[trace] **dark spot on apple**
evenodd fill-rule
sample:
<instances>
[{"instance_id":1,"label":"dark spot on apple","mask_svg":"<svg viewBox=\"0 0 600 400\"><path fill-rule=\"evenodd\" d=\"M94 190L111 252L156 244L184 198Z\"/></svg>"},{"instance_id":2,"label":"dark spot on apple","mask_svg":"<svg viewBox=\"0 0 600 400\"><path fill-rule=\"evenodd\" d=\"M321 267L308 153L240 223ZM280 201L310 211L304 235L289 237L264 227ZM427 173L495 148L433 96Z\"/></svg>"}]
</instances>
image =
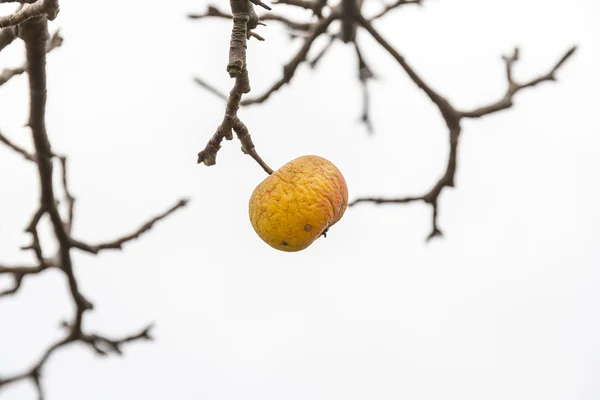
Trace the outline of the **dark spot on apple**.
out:
<instances>
[{"instance_id":1,"label":"dark spot on apple","mask_svg":"<svg viewBox=\"0 0 600 400\"><path fill-rule=\"evenodd\" d=\"M283 241L280 243L284 246L287 246L288 244L288 242L287 241Z\"/></svg>"},{"instance_id":2,"label":"dark spot on apple","mask_svg":"<svg viewBox=\"0 0 600 400\"><path fill-rule=\"evenodd\" d=\"M304 227L304 229L306 232L310 232L312 230L312 226L310 224L306 224Z\"/></svg>"}]
</instances>

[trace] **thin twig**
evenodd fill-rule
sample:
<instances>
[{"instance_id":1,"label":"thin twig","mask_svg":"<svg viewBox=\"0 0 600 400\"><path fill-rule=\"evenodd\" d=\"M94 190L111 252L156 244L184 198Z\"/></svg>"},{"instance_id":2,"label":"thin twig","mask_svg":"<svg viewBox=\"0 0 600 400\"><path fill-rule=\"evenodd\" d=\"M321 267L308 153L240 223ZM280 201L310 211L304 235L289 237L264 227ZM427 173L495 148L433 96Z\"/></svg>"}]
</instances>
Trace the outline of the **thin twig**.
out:
<instances>
[{"instance_id":1,"label":"thin twig","mask_svg":"<svg viewBox=\"0 0 600 400\"><path fill-rule=\"evenodd\" d=\"M198 77L194 77L194 82L216 96L223 100L227 101L228 97L228 96L223 93L213 86L207 82Z\"/></svg>"},{"instance_id":2,"label":"thin twig","mask_svg":"<svg viewBox=\"0 0 600 400\"><path fill-rule=\"evenodd\" d=\"M309 66L314 69L317 65L319 62L329 50L332 46L335 41L336 37L335 35L331 35L329 36L329 40L327 43L321 50L312 60L308 62Z\"/></svg>"},{"instance_id":3,"label":"thin twig","mask_svg":"<svg viewBox=\"0 0 600 400\"><path fill-rule=\"evenodd\" d=\"M370 97L368 87L368 81L374 78L374 74L372 70L366 62L359 47L358 43L355 41L353 42L357 57L358 65L358 78L361 86L363 97L363 108L360 120L366 126L368 134L373 134L374 130L372 122L370 118Z\"/></svg>"},{"instance_id":4,"label":"thin twig","mask_svg":"<svg viewBox=\"0 0 600 400\"><path fill-rule=\"evenodd\" d=\"M309 22L301 22L295 21L281 15L269 13L259 17L260 21L266 22L267 21L272 21L281 23L293 31L308 31L312 28L313 24ZM233 14L222 11L216 7L210 5L205 13L189 13L187 18L194 20L201 20L207 18L217 18L229 20L233 18Z\"/></svg>"},{"instance_id":5,"label":"thin twig","mask_svg":"<svg viewBox=\"0 0 600 400\"><path fill-rule=\"evenodd\" d=\"M571 48L556 64L548 73L521 85L515 83L512 74L513 63L518 60L518 50L510 57L505 57L507 76L509 83L507 94L502 100L489 106L485 106L469 112L459 112L442 96L429 86L425 82L406 61L375 29L372 24L361 15L357 15L357 20L388 53L393 56L417 86L422 89L438 108L449 129L449 153L446 171L429 192L421 196L395 199L376 198L372 197L359 198L352 202L351 205L366 202L372 202L378 204L403 203L422 200L432 206L432 230L427 240L443 235L437 224L438 216L438 202L439 196L445 187L454 187L454 180L457 168L458 147L461 130L460 121L465 117L476 118L510 107L512 103L512 96L521 89L534 86L542 82L554 80L554 74L575 51L575 47Z\"/></svg>"},{"instance_id":6,"label":"thin twig","mask_svg":"<svg viewBox=\"0 0 600 400\"><path fill-rule=\"evenodd\" d=\"M461 117L470 118L478 118L503 110L510 108L513 104L513 98L515 94L524 89L536 86L541 83L556 80L555 74L564 63L575 53L577 46L571 47L547 73L520 84L515 81L512 73L514 64L518 59L519 51L515 49L512 56L505 56L503 59L506 65L508 87L504 96L499 100L493 103L468 111L460 111Z\"/></svg>"},{"instance_id":7,"label":"thin twig","mask_svg":"<svg viewBox=\"0 0 600 400\"><path fill-rule=\"evenodd\" d=\"M66 156L60 156L59 159L61 164L62 180L63 191L67 201L67 218L65 224L66 230L70 236L71 235L73 226L74 214L74 207L76 199L72 195L69 189L68 180L68 175L67 160Z\"/></svg>"},{"instance_id":8,"label":"thin twig","mask_svg":"<svg viewBox=\"0 0 600 400\"><path fill-rule=\"evenodd\" d=\"M36 162L36 160L34 156L24 149L16 145L12 142L4 135L0 132L0 142L4 143L5 145L17 153L23 156L26 160L34 162Z\"/></svg>"},{"instance_id":9,"label":"thin twig","mask_svg":"<svg viewBox=\"0 0 600 400\"><path fill-rule=\"evenodd\" d=\"M28 126L31 130L35 149L34 155L16 145L2 134L0 140L11 149L30 161L34 162L38 170L41 196L39 208L33 215L25 231L32 235L32 243L22 249L34 251L38 265L16 266L0 265L0 275L12 276L14 283L12 287L0 293L0 297L16 293L21 287L25 277L38 275L44 271L51 268L60 270L67 281L69 294L74 304L74 314L71 320L63 324L68 330L64 337L58 340L47 348L30 368L23 372L6 377L0 377L0 391L10 384L23 381L30 381L37 391L39 400L44 398L44 389L41 381L42 371L50 357L58 350L76 342L87 344L96 351L103 346L116 353L121 354L121 345L139 340L151 339L149 326L137 334L126 336L120 339L111 339L97 333L85 333L83 329L83 321L85 313L94 307L82 294L74 272L71 251L74 245L71 235L74 213L74 200L68 184L67 159L63 156L59 156L62 172L62 186L67 202L67 216L64 220L59 212L53 184L53 158L58 157L52 150L46 129L45 117L46 105L46 55L49 50L60 45L62 39L57 33L49 41L48 20L53 18L58 10L58 2L49 0L40 0L32 6L48 8L42 15L13 14L12 18L21 21L18 27L18 34L25 43L27 60L23 68L28 72L30 102ZM52 258L45 258L38 234L38 226L43 216L48 216L58 248L57 254ZM157 220L164 218L177 208L186 204L184 200L166 213L150 221L133 234L109 243L104 246L121 244L138 236L150 229ZM48 12L49 6L54 8L54 14Z\"/></svg>"},{"instance_id":10,"label":"thin twig","mask_svg":"<svg viewBox=\"0 0 600 400\"><path fill-rule=\"evenodd\" d=\"M121 250L123 245L124 244L133 240L137 239L152 228L154 224L166 218L179 209L187 205L190 200L182 199L166 211L146 222L142 226L132 233L121 237L112 241L95 245L91 245L72 238L71 241L72 246L79 249L90 253L97 254L101 251L109 249L117 250Z\"/></svg>"},{"instance_id":11,"label":"thin twig","mask_svg":"<svg viewBox=\"0 0 600 400\"><path fill-rule=\"evenodd\" d=\"M283 68L283 76L269 88L266 92L259 96L241 101L240 105L244 106L254 104L262 103L268 99L272 94L291 81L299 65L306 60L306 57L313 43L319 36L325 32L329 26L337 17L337 13L333 12L327 17L318 21L315 25L310 35L305 40L302 46L296 54Z\"/></svg>"},{"instance_id":12,"label":"thin twig","mask_svg":"<svg viewBox=\"0 0 600 400\"><path fill-rule=\"evenodd\" d=\"M198 153L197 163L202 163L207 166L216 165L216 157L223 139L232 140L234 130L241 143L243 152L250 155L269 175L274 172L258 154L253 143L248 129L237 115L243 95L249 93L251 89L247 66L246 53L246 41L250 29L259 22L251 20L253 16L251 5L247 0L231 0L231 6L234 24L232 29L230 45L229 60L227 70L230 76L235 78L235 82L229 94L223 119L204 149ZM210 85L197 78L196 82L220 97L225 97Z\"/></svg>"},{"instance_id":13,"label":"thin twig","mask_svg":"<svg viewBox=\"0 0 600 400\"><path fill-rule=\"evenodd\" d=\"M405 5L422 5L423 0L397 0L383 7L381 11L367 20L361 9L363 0L340 0L325 18L320 12L327 6L327 0L279 0L278 4L287 4L297 7L314 10L319 19L304 29L294 29L290 36L304 38L304 43L296 54L284 67L283 76L258 96L245 99L235 104L242 106L263 103L274 93L290 82L300 64L307 61L307 56L316 39L329 34L330 40L310 63L313 68L328 50L336 37L326 32L333 21L339 21L341 25L340 38L346 42L352 42L356 48L359 67L359 80L362 86L363 98L363 113L360 119L366 124L368 129L372 129L369 113L369 97L367 82L373 75L361 54L356 41L356 25L362 26L398 63L416 85L422 90L438 109L448 128L449 150L446 170L429 191L420 196L393 198L365 197L356 199L350 205L368 202L379 204L399 204L420 201L427 203L432 207L432 228L427 240L443 234L438 226L439 204L439 196L446 187L454 187L457 168L458 148L461 131L461 122L463 118L478 118L511 107L513 96L521 90L538 85L543 82L555 80L555 72L572 56L576 48L570 48L548 73L520 84L515 81L512 74L514 64L518 58L517 50L511 57L505 57L508 86L506 94L499 101L468 111L459 111L451 105L449 101L425 81L408 62L374 27L372 22L386 15L391 11ZM201 154L199 161L212 165L223 138L232 138L230 125L222 124ZM226 17L224 13L213 10L220 17ZM203 86L210 90L207 84Z\"/></svg>"},{"instance_id":14,"label":"thin twig","mask_svg":"<svg viewBox=\"0 0 600 400\"><path fill-rule=\"evenodd\" d=\"M424 0L397 0L395 2L385 6L382 10L373 16L368 19L371 21L373 21L382 17L389 13L389 12L398 8L405 5L417 5L421 6Z\"/></svg>"},{"instance_id":15,"label":"thin twig","mask_svg":"<svg viewBox=\"0 0 600 400\"><path fill-rule=\"evenodd\" d=\"M0 72L0 87L7 82L12 78L27 72L27 67L26 63L21 66L16 68L7 68ZM63 39L58 31L48 40L47 47L47 51L48 53L62 45ZM4 29L10 29L9 27Z\"/></svg>"}]
</instances>

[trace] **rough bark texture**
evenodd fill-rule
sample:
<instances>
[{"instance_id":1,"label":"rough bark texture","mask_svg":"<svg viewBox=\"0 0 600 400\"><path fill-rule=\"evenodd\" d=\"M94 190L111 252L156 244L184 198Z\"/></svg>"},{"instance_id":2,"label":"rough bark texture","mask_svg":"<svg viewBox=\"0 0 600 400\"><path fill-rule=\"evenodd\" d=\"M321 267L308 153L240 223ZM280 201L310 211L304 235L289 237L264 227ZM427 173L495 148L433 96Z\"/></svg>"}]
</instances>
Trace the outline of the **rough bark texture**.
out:
<instances>
[{"instance_id":1,"label":"rough bark texture","mask_svg":"<svg viewBox=\"0 0 600 400\"><path fill-rule=\"evenodd\" d=\"M230 76L235 79L234 85L228 96L222 95L208 84L199 79L198 83L227 100L224 118L219 126L202 151L198 153L197 163L202 163L208 166L216 165L216 156L221 146L223 139L232 140L234 131L242 145L242 152L251 156L267 174L272 174L273 170L266 164L258 154L252 141L248 128L237 115L243 95L249 93L251 89L248 73L246 57L246 42L253 30L258 24L258 18L254 11L252 2L248 0L230 0L233 23L229 53L229 62L226 69ZM261 2L254 2L265 7ZM218 12L218 15L229 15Z\"/></svg>"}]
</instances>

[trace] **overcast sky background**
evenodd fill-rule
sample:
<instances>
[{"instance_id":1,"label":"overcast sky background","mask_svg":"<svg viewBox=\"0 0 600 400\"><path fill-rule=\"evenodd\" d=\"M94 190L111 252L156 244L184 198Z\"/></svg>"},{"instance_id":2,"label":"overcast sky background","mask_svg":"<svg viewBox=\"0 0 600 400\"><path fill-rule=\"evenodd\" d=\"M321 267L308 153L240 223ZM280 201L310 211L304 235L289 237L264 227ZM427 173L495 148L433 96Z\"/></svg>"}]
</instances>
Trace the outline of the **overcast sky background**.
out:
<instances>
[{"instance_id":1,"label":"overcast sky background","mask_svg":"<svg viewBox=\"0 0 600 400\"><path fill-rule=\"evenodd\" d=\"M501 57L519 44L522 57L514 72L521 80L545 71L574 43L581 49L558 74L559 80L519 94L512 109L481 120L465 121L455 189L443 191L439 219L446 238L424 244L430 228L430 208L421 204L380 207L366 204L349 210L328 236L300 253L281 253L264 244L253 232L247 213L249 195L266 174L233 142L225 143L213 168L195 165L196 156L221 120L225 104L191 82L196 74L226 92L232 84L225 71L230 25L224 21L190 22L185 14L206 9L207 1L105 1L101 3L61 0L61 12L51 29L60 28L66 42L48 57L48 130L55 150L69 155L71 188L78 200L74 235L94 243L132 230L182 197L191 197L190 206L158 225L142 239L96 257L76 253L75 263L82 290L96 307L86 318L85 328L115 336L129 334L154 321L156 342L129 345L124 357L97 358L87 347L75 346L54 354L43 373L48 400L162 399L243 400L393 400L597 400L600 396L600 276L599 223L600 122L597 117L600 85L600 4L593 0L487 0L430 0L421 7L406 7L377 23L377 29L408 59L423 78L463 110L501 97L506 85ZM302 154L316 154L332 160L346 176L351 199L363 195L411 195L428 190L446 168L448 135L440 115L388 54L362 32L360 38L366 57L381 79L372 85L374 136L369 136L357 121L361 105L353 48L337 43L315 72L302 65L292 82L266 104L240 110L260 154L274 169ZM0 301L0 377L29 368L49 344L63 335L58 322L73 315L63 276L52 271L26 281L18 296ZM26 262L32 256L17 249L30 241L22 231L39 201L36 169L0 145L0 261L7 263ZM271 22L257 31L268 41L249 43L249 68L254 96L269 86L301 43L289 41L283 28ZM28 148L26 76L21 76L0 88L0 131ZM11 386L0 394L2 400L36 398L28 382ZM22 63L23 44L15 43L0 54L1 68Z\"/></svg>"}]
</instances>

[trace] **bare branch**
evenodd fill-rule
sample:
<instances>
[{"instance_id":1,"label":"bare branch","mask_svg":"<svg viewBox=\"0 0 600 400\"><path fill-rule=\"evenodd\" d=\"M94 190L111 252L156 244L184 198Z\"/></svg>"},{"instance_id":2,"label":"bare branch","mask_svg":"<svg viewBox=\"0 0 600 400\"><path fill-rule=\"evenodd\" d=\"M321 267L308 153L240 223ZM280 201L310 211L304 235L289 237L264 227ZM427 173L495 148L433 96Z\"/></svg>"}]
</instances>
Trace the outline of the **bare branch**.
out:
<instances>
[{"instance_id":1,"label":"bare branch","mask_svg":"<svg viewBox=\"0 0 600 400\"><path fill-rule=\"evenodd\" d=\"M272 2L274 3L272 4L282 5L288 5L305 9L309 10L313 10L318 4L318 2L313 0L276 0Z\"/></svg>"},{"instance_id":2,"label":"bare branch","mask_svg":"<svg viewBox=\"0 0 600 400\"><path fill-rule=\"evenodd\" d=\"M255 147L253 143L248 129L244 123L236 116L232 119L232 128L236 134L238 138L242 144L242 150L245 154L249 154L263 169L266 173L270 175L274 172L262 159L257 153Z\"/></svg>"},{"instance_id":3,"label":"bare branch","mask_svg":"<svg viewBox=\"0 0 600 400\"><path fill-rule=\"evenodd\" d=\"M24 67L10 68L4 69L4 70L0 72L0 87L14 77L18 75L22 74L26 71L26 67L22 66Z\"/></svg>"},{"instance_id":4,"label":"bare branch","mask_svg":"<svg viewBox=\"0 0 600 400\"><path fill-rule=\"evenodd\" d=\"M14 27L8 27L6 28L0 29L0 51L1 51L6 47L12 43L17 36L16 28Z\"/></svg>"},{"instance_id":5,"label":"bare branch","mask_svg":"<svg viewBox=\"0 0 600 400\"><path fill-rule=\"evenodd\" d=\"M254 37L256 39L260 41L265 41L265 38L261 36L255 32L254 31L250 31L249 34L250 37Z\"/></svg>"},{"instance_id":6,"label":"bare branch","mask_svg":"<svg viewBox=\"0 0 600 400\"><path fill-rule=\"evenodd\" d=\"M257 5L265 9L270 11L271 9L271 7L270 7L264 3L260 0L249 0L252 4Z\"/></svg>"},{"instance_id":7,"label":"bare branch","mask_svg":"<svg viewBox=\"0 0 600 400\"><path fill-rule=\"evenodd\" d=\"M322 18L323 16L323 11L327 6L328 0L314 0L313 12L318 18Z\"/></svg>"},{"instance_id":8,"label":"bare branch","mask_svg":"<svg viewBox=\"0 0 600 400\"><path fill-rule=\"evenodd\" d=\"M308 31L312 28L313 24L309 22L298 22L277 14L269 13L259 17L259 21L272 21L281 23L291 30L304 32ZM206 13L191 13L187 15L189 19L199 20L211 17L216 18L227 19L229 20L233 18L232 14L224 12L213 6L208 6Z\"/></svg>"},{"instance_id":9,"label":"bare branch","mask_svg":"<svg viewBox=\"0 0 600 400\"><path fill-rule=\"evenodd\" d=\"M100 355L106 355L111 351L122 356L122 345L141 340L152 340L151 332L152 324L143 329L138 333L118 339L112 339L96 334L85 334L79 329L74 326L67 323L63 323L63 327L68 328L67 336L51 345L41 356L38 362L25 372L6 378L0 378L0 390L2 386L30 379L37 389L39 399L44 399L44 394L40 380L41 371L52 354L59 349L78 341L87 344Z\"/></svg>"},{"instance_id":10,"label":"bare branch","mask_svg":"<svg viewBox=\"0 0 600 400\"><path fill-rule=\"evenodd\" d=\"M293 31L306 32L310 31L314 24L309 22L301 22L295 21L283 16L276 14L270 13L260 17L260 21L273 21L281 23Z\"/></svg>"},{"instance_id":11,"label":"bare branch","mask_svg":"<svg viewBox=\"0 0 600 400\"><path fill-rule=\"evenodd\" d=\"M446 171L442 176L435 184L430 191L420 196L416 196L397 198L389 198L367 197L359 198L351 202L348 206L353 206L357 204L369 202L377 204L400 204L421 201L431 205L432 209L432 228L431 232L427 238L428 241L435 237L442 236L442 233L438 226L437 220L438 216L438 201L441 193L445 187L454 187L454 179L456 174L457 162L458 146L461 129L460 126L450 129L450 147Z\"/></svg>"},{"instance_id":12,"label":"bare branch","mask_svg":"<svg viewBox=\"0 0 600 400\"><path fill-rule=\"evenodd\" d=\"M41 272L50 267L50 263L42 266L8 266L0 264L0 275L5 274L15 274L20 275L37 274Z\"/></svg>"},{"instance_id":13,"label":"bare branch","mask_svg":"<svg viewBox=\"0 0 600 400\"><path fill-rule=\"evenodd\" d=\"M392 55L417 86L424 91L427 95L438 108L449 129L450 143L450 147L447 168L443 175L429 192L421 196L396 199L372 198L360 198L352 202L353 205L363 202L373 202L377 204L404 203L421 200L432 206L432 230L427 240L437 236L441 236L441 232L437 225L438 209L438 199L444 187L454 187L454 179L456 171L457 159L457 151L459 139L461 131L460 123L461 115L451 106L449 102L426 83L407 62L401 54L387 42L363 16L359 14L356 17L360 25L364 27L379 44L391 55Z\"/></svg>"},{"instance_id":14,"label":"bare branch","mask_svg":"<svg viewBox=\"0 0 600 400\"><path fill-rule=\"evenodd\" d=\"M47 349L42 355L37 363L31 368L25 372L6 378L0 378L0 389L4 386L10 384L30 379L35 386L38 393L38 400L44 400L44 394L40 382L40 373L42 368L53 353L60 348L65 346L75 341L76 337L73 335L69 335L68 337L56 342Z\"/></svg>"},{"instance_id":15,"label":"bare branch","mask_svg":"<svg viewBox=\"0 0 600 400\"><path fill-rule=\"evenodd\" d=\"M150 332L153 326L152 323L138 333L118 339L110 339L104 336L95 334L89 335L82 335L81 341L91 346L94 351L99 355L104 356L108 355L109 352L113 352L118 355L122 355L123 354L121 346L135 341L144 340L153 340Z\"/></svg>"},{"instance_id":16,"label":"bare branch","mask_svg":"<svg viewBox=\"0 0 600 400\"><path fill-rule=\"evenodd\" d=\"M350 205L366 202L381 204L395 204L422 201L432 206L432 229L427 240L443 235L438 225L439 205L439 196L446 187L454 187L457 164L458 147L461 131L461 118L477 118L512 106L512 97L520 90L538 85L543 82L555 80L555 73L575 51L575 46L563 56L548 73L521 84L516 83L512 76L513 64L518 60L518 51L511 57L505 57L508 85L507 93L503 98L495 103L470 111L457 111L448 100L426 82L397 50L379 34L371 22L404 5L422 5L423 0L397 0L390 4L384 6L382 10L369 19L365 18L361 9L363 0L341 0L325 19L319 14L327 4L327 0L280 0L278 4L287 4L297 7L314 10L319 19L313 23L308 24L306 31L297 29L291 33L292 37L302 37L304 41L303 45L292 59L284 66L283 77L270 86L264 93L256 97L239 101L236 105L246 105L263 103L275 92L291 81L299 65L306 60L307 55L316 39L327 34L327 29L333 21L339 20L341 25L341 33L337 36L345 42L352 42L356 49L360 81L363 95L363 111L361 119L370 131L372 128L369 113L369 96L367 81L373 77L373 73L365 61L356 42L356 25L361 26L393 57L413 81L437 107L448 128L449 138L449 152L446 170L430 190L421 196L396 198L365 197L356 199ZM199 161L212 165L223 138L232 138L231 125L223 122L200 156ZM313 68L326 53L336 37L330 34L330 40L310 63ZM198 83L223 98L214 88L203 82ZM318 13L314 8L318 4Z\"/></svg>"},{"instance_id":17,"label":"bare branch","mask_svg":"<svg viewBox=\"0 0 600 400\"><path fill-rule=\"evenodd\" d=\"M458 114L445 98L439 94L428 85L407 62L403 56L399 54L397 50L388 43L375 29L372 24L360 14L356 16L357 20L371 35L402 67L417 86L424 91L429 98L437 105L447 123L450 121L454 122L458 120Z\"/></svg>"},{"instance_id":18,"label":"bare branch","mask_svg":"<svg viewBox=\"0 0 600 400\"><path fill-rule=\"evenodd\" d=\"M224 117L220 125L203 150L198 153L198 158L197 163L203 163L207 166L215 165L217 152L220 150L222 139L233 140L232 126L233 120L237 115L242 96L250 91L250 84L247 70L245 67L236 79L228 98Z\"/></svg>"},{"instance_id":19,"label":"bare branch","mask_svg":"<svg viewBox=\"0 0 600 400\"><path fill-rule=\"evenodd\" d=\"M12 383L23 381L30 381L37 390L39 399L45 398L41 379L42 370L51 356L58 350L76 342L81 342L91 346L95 350L105 348L121 355L122 345L138 340L151 339L150 326L138 333L118 339L113 339L97 334L86 334L83 330L83 320L86 312L94 307L81 292L73 268L71 249L77 244L84 245L71 239L71 234L74 217L74 206L75 200L68 185L67 160L66 156L57 156L52 150L46 129L46 53L61 45L62 39L58 33L49 38L48 27L48 19L53 19L58 11L58 0L39 0L34 4L23 8L7 17L0 17L1 24L19 24L16 28L5 28L0 31L0 50L11 42L16 34L25 42L26 54L26 61L23 67L0 74L0 84L17 74L27 72L29 84L29 120L27 125L31 130L36 153L31 153L15 144L0 133L0 141L27 160L35 163L39 177L41 197L38 210L34 213L26 229L32 237L32 243L21 249L34 251L38 265L14 266L0 264L0 274L12 278L14 282L12 287L0 293L0 297L6 296L16 293L21 287L25 277L37 275L48 269L55 269L61 272L68 282L68 289L75 306L74 314L72 320L63 324L68 330L65 336L47 348L33 366L24 372L8 377L0 377L0 390ZM49 217L55 239L58 245L57 254L51 258L45 258L38 234L38 224L45 215ZM62 172L61 182L67 206L67 216L63 219L58 209L58 203L53 184L53 160L55 156L59 158ZM182 200L170 210L148 222L135 233L99 247L111 248L136 238L151 228L154 223L164 218L180 207L186 204L188 200ZM0 0L3 4L14 1Z\"/></svg>"},{"instance_id":20,"label":"bare branch","mask_svg":"<svg viewBox=\"0 0 600 400\"><path fill-rule=\"evenodd\" d=\"M13 280L14 282L12 287L4 290L0 292L0 298L9 296L15 294L20 288L22 283L23 277L23 275L13 275Z\"/></svg>"},{"instance_id":21,"label":"bare branch","mask_svg":"<svg viewBox=\"0 0 600 400\"><path fill-rule=\"evenodd\" d=\"M428 242L431 240L436 237L442 237L443 233L438 227L437 219L438 215L438 203L436 198L436 201L431 204L433 209L432 216L432 229L431 233L427 236L426 241Z\"/></svg>"},{"instance_id":22,"label":"bare branch","mask_svg":"<svg viewBox=\"0 0 600 400\"><path fill-rule=\"evenodd\" d=\"M16 76L24 73L27 71L27 67L26 62L23 66L15 68L7 69L3 70L0 74L0 87L7 82L12 78ZM58 31L50 38L47 44L47 52L50 52L56 48L61 46L63 40ZM10 29L9 27L5 29Z\"/></svg>"},{"instance_id":23,"label":"bare branch","mask_svg":"<svg viewBox=\"0 0 600 400\"><path fill-rule=\"evenodd\" d=\"M340 13L340 22L341 24L339 37L345 43L355 42L356 38L357 24L356 15L360 15L363 2L363 0L341 0L339 5Z\"/></svg>"},{"instance_id":24,"label":"bare branch","mask_svg":"<svg viewBox=\"0 0 600 400\"><path fill-rule=\"evenodd\" d=\"M72 246L79 249L90 253L97 254L101 251L109 249L121 250L123 244L138 238L143 234L150 230L154 225L156 223L164 219L179 209L187 205L190 200L182 199L166 211L145 223L134 232L112 241L95 245L90 245L74 239L71 239Z\"/></svg>"},{"instance_id":25,"label":"bare branch","mask_svg":"<svg viewBox=\"0 0 600 400\"><path fill-rule=\"evenodd\" d=\"M425 201L423 196L418 197L413 197L391 198L384 198L368 197L358 198L349 203L349 207L353 206L360 203L367 202L378 204L401 204L420 201Z\"/></svg>"},{"instance_id":26,"label":"bare branch","mask_svg":"<svg viewBox=\"0 0 600 400\"><path fill-rule=\"evenodd\" d=\"M45 126L46 90L46 71L45 67L46 61L48 34L46 17L35 17L20 25L19 34L26 44L27 63L30 91L30 112L28 124L31 129L34 142L41 188L41 210L49 215L59 247L61 267L67 276L71 293L78 311L75 325L80 329L83 312L91 307L90 303L81 295L73 271L72 260L69 250L71 246L70 238L57 208L54 192L52 174L53 168L51 159L53 155Z\"/></svg>"},{"instance_id":27,"label":"bare branch","mask_svg":"<svg viewBox=\"0 0 600 400\"><path fill-rule=\"evenodd\" d=\"M294 6L295 7L313 11L313 14L320 18L322 18L323 9L327 6L327 0L277 0L273 4Z\"/></svg>"},{"instance_id":28,"label":"bare branch","mask_svg":"<svg viewBox=\"0 0 600 400\"><path fill-rule=\"evenodd\" d=\"M242 96L251 90L246 61L246 40L249 36L248 32L258 24L258 16L254 22L251 4L246 0L231 0L231 6L234 25L232 30L228 69L229 76L236 79L227 99L225 114L221 123L203 150L198 153L197 163L203 163L207 166L216 165L216 156L221 146L223 139L232 140L234 130L242 145L242 151L250 156L270 175L273 171L262 159L258 154L252 141L247 127L237 115ZM226 98L220 92L200 79L196 79L196 82L221 98Z\"/></svg>"},{"instance_id":29,"label":"bare branch","mask_svg":"<svg viewBox=\"0 0 600 400\"><path fill-rule=\"evenodd\" d=\"M232 79L239 76L246 67L246 43L248 36L249 29L249 24L253 13L251 4L246 0L242 0L238 1L232 1L231 3L233 18L233 25L231 35L229 55L229 62L227 66L227 71Z\"/></svg>"},{"instance_id":30,"label":"bare branch","mask_svg":"<svg viewBox=\"0 0 600 400\"><path fill-rule=\"evenodd\" d=\"M336 37L335 35L331 35L329 36L329 40L327 43L315 57L308 63L310 67L314 69L327 52L332 46L335 41Z\"/></svg>"},{"instance_id":31,"label":"bare branch","mask_svg":"<svg viewBox=\"0 0 600 400\"><path fill-rule=\"evenodd\" d=\"M37 225L38 225L42 217L46 211L42 206L33 214L32 218L25 231L26 233L30 233L32 236L32 243L28 246L22 247L21 250L33 250L34 253L40 265L45 265L45 260L41 246L37 229Z\"/></svg>"},{"instance_id":32,"label":"bare branch","mask_svg":"<svg viewBox=\"0 0 600 400\"><path fill-rule=\"evenodd\" d=\"M273 84L265 93L257 97L244 100L240 102L242 106L261 103L267 100L272 94L278 90L285 84L290 82L300 64L305 61L309 51L316 38L325 33L330 24L337 18L338 14L333 12L329 15L316 23L310 35L305 39L304 43L297 53L283 68L283 75L281 79Z\"/></svg>"},{"instance_id":33,"label":"bare branch","mask_svg":"<svg viewBox=\"0 0 600 400\"><path fill-rule=\"evenodd\" d=\"M421 6L423 2L423 0L398 0L393 3L385 6L380 12L368 19L371 21L373 21L380 18L384 16L389 12L398 8L401 6L408 5L417 5Z\"/></svg>"},{"instance_id":34,"label":"bare branch","mask_svg":"<svg viewBox=\"0 0 600 400\"><path fill-rule=\"evenodd\" d=\"M359 46L356 41L353 42L357 57L358 65L358 76L362 91L363 97L363 111L360 120L366 126L368 134L372 134L374 130L372 122L370 118L370 97L368 89L368 81L374 78L374 74L372 70L365 61Z\"/></svg>"},{"instance_id":35,"label":"bare branch","mask_svg":"<svg viewBox=\"0 0 600 400\"><path fill-rule=\"evenodd\" d=\"M197 13L189 13L188 16L189 19L203 19L209 17L221 18L226 19L231 19L234 17L229 13L223 12L218 9L218 8L213 6L209 6L206 12L201 14Z\"/></svg>"},{"instance_id":36,"label":"bare branch","mask_svg":"<svg viewBox=\"0 0 600 400\"><path fill-rule=\"evenodd\" d=\"M478 118L512 107L514 95L523 89L533 87L544 82L556 80L555 74L559 69L575 52L578 47L574 46L568 50L552 68L551 70L546 73L521 84L515 82L512 71L514 65L519 58L519 52L516 47L512 56L504 56L503 59L506 65L507 81L508 85L507 90L503 98L495 102L475 109L470 111L464 111L460 112L460 117L473 118Z\"/></svg>"},{"instance_id":37,"label":"bare branch","mask_svg":"<svg viewBox=\"0 0 600 400\"><path fill-rule=\"evenodd\" d=\"M36 162L36 161L35 157L24 149L18 146L13 143L4 135L0 132L0 142L4 143L5 145L21 155L27 160L29 161ZM1 79L1 74L0 76L0 81Z\"/></svg>"},{"instance_id":38,"label":"bare branch","mask_svg":"<svg viewBox=\"0 0 600 400\"><path fill-rule=\"evenodd\" d=\"M244 68L241 74L237 77L234 85L227 100L226 112L223 120L205 147L198 155L198 163L203 163L208 166L216 165L216 156L221 146L222 139L233 140L233 135L232 131L235 131L238 138L242 144L242 151L246 154L248 154L270 175L273 171L262 159L258 154L252 141L248 129L239 118L237 115L242 95L250 91L249 80L247 69ZM200 85L205 82L199 81Z\"/></svg>"},{"instance_id":39,"label":"bare branch","mask_svg":"<svg viewBox=\"0 0 600 400\"><path fill-rule=\"evenodd\" d=\"M14 294L19 290L25 277L27 276L39 274L49 268L53 267L53 260L45 260L43 263L37 266L8 266L0 264L0 275L6 274L7 275L12 275L14 283L12 288L0 292L0 298L6 296Z\"/></svg>"},{"instance_id":40,"label":"bare branch","mask_svg":"<svg viewBox=\"0 0 600 400\"><path fill-rule=\"evenodd\" d=\"M74 213L74 206L76 199L72 195L69 189L68 181L68 177L67 160L66 156L60 156L59 159L60 159L62 175L62 182L64 194L67 200L67 218L65 223L65 227L68 234L71 235L73 225Z\"/></svg>"},{"instance_id":41,"label":"bare branch","mask_svg":"<svg viewBox=\"0 0 600 400\"><path fill-rule=\"evenodd\" d=\"M207 82L201 79L202 78L194 77L194 82L208 91L221 99L226 101L228 100L228 96L223 93Z\"/></svg>"},{"instance_id":42,"label":"bare branch","mask_svg":"<svg viewBox=\"0 0 600 400\"><path fill-rule=\"evenodd\" d=\"M15 26L34 18L39 17L43 17L49 20L54 20L59 12L58 0L39 0L31 4L27 4L14 13L6 16L0 17L0 28Z\"/></svg>"}]
</instances>

